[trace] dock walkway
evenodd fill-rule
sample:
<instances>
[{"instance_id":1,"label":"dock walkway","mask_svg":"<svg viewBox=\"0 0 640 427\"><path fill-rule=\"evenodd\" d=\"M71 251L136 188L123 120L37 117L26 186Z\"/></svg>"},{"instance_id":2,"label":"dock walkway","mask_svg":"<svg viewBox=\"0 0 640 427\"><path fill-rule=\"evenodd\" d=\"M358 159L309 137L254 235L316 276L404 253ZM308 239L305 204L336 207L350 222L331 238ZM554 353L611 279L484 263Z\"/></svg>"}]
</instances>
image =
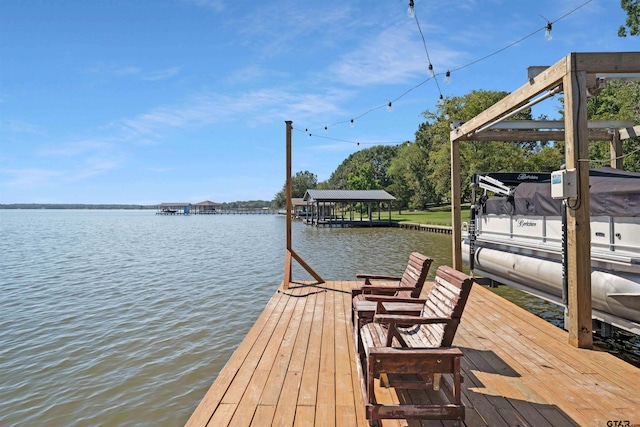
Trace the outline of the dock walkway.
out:
<instances>
[{"instance_id":1,"label":"dock walkway","mask_svg":"<svg viewBox=\"0 0 640 427\"><path fill-rule=\"evenodd\" d=\"M472 291L454 343L463 349L463 400L466 406L465 426L581 426L640 425L640 370L607 353L577 349L567 344L567 333L518 307L476 284ZM353 346L350 291L358 282L336 281L317 286L299 284L277 292L221 372L188 421L186 426L366 426ZM405 395L384 388L377 391L378 400L390 402L408 399L418 402L442 397L413 391ZM384 420L382 426L452 425L453 422ZM608 421L628 421L628 424L615 424Z\"/></svg>"}]
</instances>

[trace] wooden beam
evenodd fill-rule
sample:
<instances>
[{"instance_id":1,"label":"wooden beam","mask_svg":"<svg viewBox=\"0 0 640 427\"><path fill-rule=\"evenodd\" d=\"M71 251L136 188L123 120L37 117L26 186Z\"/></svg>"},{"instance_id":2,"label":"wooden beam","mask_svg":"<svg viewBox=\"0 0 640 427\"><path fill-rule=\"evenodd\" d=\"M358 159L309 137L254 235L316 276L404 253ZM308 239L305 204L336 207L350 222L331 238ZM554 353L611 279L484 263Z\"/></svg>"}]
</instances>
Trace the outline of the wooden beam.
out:
<instances>
[{"instance_id":1,"label":"wooden beam","mask_svg":"<svg viewBox=\"0 0 640 427\"><path fill-rule=\"evenodd\" d=\"M576 54L569 54L567 64L567 74L564 79L566 136L565 151L567 169L577 169L577 198L567 200L567 225L568 235L566 256L568 264L568 320L569 344L581 348L592 348L593 344L591 315L592 309L591 280L589 174L587 132L587 99L586 86L587 78L586 71L575 70Z\"/></svg>"},{"instance_id":2,"label":"wooden beam","mask_svg":"<svg viewBox=\"0 0 640 427\"><path fill-rule=\"evenodd\" d=\"M461 137L457 141L565 141L565 131L537 131L533 130L527 131L502 131L486 130L481 132L475 133ZM607 132L609 131L590 130L588 133L588 141L610 141L614 135Z\"/></svg>"},{"instance_id":3,"label":"wooden beam","mask_svg":"<svg viewBox=\"0 0 640 427\"><path fill-rule=\"evenodd\" d=\"M311 275L316 279L318 283L325 283L324 279L309 266L295 251L291 250L289 252L294 259Z\"/></svg>"},{"instance_id":4,"label":"wooden beam","mask_svg":"<svg viewBox=\"0 0 640 427\"><path fill-rule=\"evenodd\" d=\"M533 97L549 89L556 87L562 80L566 73L566 57L565 57L535 77L530 79L528 83L510 94L492 106L450 133L450 140L455 141L462 137L475 131L485 125L497 119L512 110L525 104Z\"/></svg>"},{"instance_id":5,"label":"wooden beam","mask_svg":"<svg viewBox=\"0 0 640 427\"><path fill-rule=\"evenodd\" d=\"M461 188L460 165L460 155L459 142L452 140L451 143L451 197L452 231L452 252L453 268L462 272L462 248L461 250L462 236L461 205Z\"/></svg>"},{"instance_id":6,"label":"wooden beam","mask_svg":"<svg viewBox=\"0 0 640 427\"><path fill-rule=\"evenodd\" d=\"M577 71L584 71L588 73L617 74L640 73L640 52L593 52L591 53L573 53L568 56L572 56L572 64L569 65Z\"/></svg>"},{"instance_id":7,"label":"wooden beam","mask_svg":"<svg viewBox=\"0 0 640 427\"><path fill-rule=\"evenodd\" d=\"M561 130L565 128L564 120L504 120L493 125L487 129L495 130L499 129L512 130L533 130L550 129ZM632 127L636 123L632 120L588 120L588 129L608 129ZM452 121L453 125L458 127L466 121Z\"/></svg>"},{"instance_id":8,"label":"wooden beam","mask_svg":"<svg viewBox=\"0 0 640 427\"><path fill-rule=\"evenodd\" d=\"M620 133L614 130L613 137L610 142L610 167L617 169L623 169L623 148L622 141L620 137Z\"/></svg>"}]
</instances>

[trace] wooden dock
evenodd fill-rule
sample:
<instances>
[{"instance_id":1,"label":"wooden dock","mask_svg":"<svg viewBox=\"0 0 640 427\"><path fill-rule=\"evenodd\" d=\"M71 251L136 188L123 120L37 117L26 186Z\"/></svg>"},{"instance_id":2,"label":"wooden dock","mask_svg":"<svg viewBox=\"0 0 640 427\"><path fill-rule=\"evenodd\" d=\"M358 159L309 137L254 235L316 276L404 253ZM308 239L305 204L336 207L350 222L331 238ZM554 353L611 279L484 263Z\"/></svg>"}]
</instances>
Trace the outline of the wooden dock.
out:
<instances>
[{"instance_id":1,"label":"wooden dock","mask_svg":"<svg viewBox=\"0 0 640 427\"><path fill-rule=\"evenodd\" d=\"M581 426L640 425L640 370L607 353L569 347L567 333L518 307L476 284L472 291L454 343L463 350L463 400L466 406L465 426ZM367 426L357 372L350 319L351 309L350 291L358 282L336 281L317 286L299 284L277 292L221 372L188 421L186 426ZM378 400L389 402L409 399L415 402L438 399L443 396L412 391L406 394L382 388L377 391ZM454 425L450 422L384 420L382 426ZM441 393L445 393L449 385L446 381Z\"/></svg>"},{"instance_id":2,"label":"wooden dock","mask_svg":"<svg viewBox=\"0 0 640 427\"><path fill-rule=\"evenodd\" d=\"M437 233L452 234L452 226L447 226L435 225L414 223L406 222L396 222L395 227L415 230L431 232Z\"/></svg>"}]
</instances>

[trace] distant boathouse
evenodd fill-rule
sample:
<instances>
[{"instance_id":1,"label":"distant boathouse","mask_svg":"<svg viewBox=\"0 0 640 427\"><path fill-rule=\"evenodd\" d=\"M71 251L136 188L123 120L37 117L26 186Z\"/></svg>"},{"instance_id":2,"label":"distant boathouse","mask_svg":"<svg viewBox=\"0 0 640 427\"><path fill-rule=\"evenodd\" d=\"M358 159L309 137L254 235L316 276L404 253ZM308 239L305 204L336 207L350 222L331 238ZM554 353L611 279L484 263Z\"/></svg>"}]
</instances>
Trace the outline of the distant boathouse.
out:
<instances>
[{"instance_id":1,"label":"distant boathouse","mask_svg":"<svg viewBox=\"0 0 640 427\"><path fill-rule=\"evenodd\" d=\"M161 215L187 215L194 214L196 215L203 214L207 215L218 214L277 214L279 210L269 209L269 207L245 209L223 209L223 204L210 201L204 201L202 202L193 204L189 203L169 202L164 202L158 205L157 208L156 214Z\"/></svg>"}]
</instances>

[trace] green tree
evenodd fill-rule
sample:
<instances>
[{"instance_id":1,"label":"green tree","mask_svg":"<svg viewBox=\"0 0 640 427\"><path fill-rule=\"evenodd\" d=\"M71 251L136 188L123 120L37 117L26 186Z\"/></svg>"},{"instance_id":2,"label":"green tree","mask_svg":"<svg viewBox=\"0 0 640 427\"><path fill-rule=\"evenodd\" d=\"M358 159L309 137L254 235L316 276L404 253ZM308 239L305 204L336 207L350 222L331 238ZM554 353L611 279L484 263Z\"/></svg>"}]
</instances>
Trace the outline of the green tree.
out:
<instances>
[{"instance_id":1,"label":"green tree","mask_svg":"<svg viewBox=\"0 0 640 427\"><path fill-rule=\"evenodd\" d=\"M317 188L318 184L316 175L308 171L299 171L291 179L292 193L292 197L297 198L303 197L307 189L313 189ZM281 191L276 194L272 204L276 207L281 208L286 206L286 181Z\"/></svg>"},{"instance_id":2,"label":"green tree","mask_svg":"<svg viewBox=\"0 0 640 427\"><path fill-rule=\"evenodd\" d=\"M610 120L628 120L640 124L640 82L634 81L611 80L598 95L588 100L588 115L589 119ZM631 138L623 141L623 166L624 170L640 172L640 138ZM590 167L597 167L609 165L610 150L608 141L590 142L589 149Z\"/></svg>"},{"instance_id":3,"label":"green tree","mask_svg":"<svg viewBox=\"0 0 640 427\"><path fill-rule=\"evenodd\" d=\"M619 37L627 37L627 29L630 36L640 35L640 0L621 0L621 5L622 9L626 12L627 16L626 20L625 25L619 27L618 34Z\"/></svg>"},{"instance_id":4,"label":"green tree","mask_svg":"<svg viewBox=\"0 0 640 427\"><path fill-rule=\"evenodd\" d=\"M429 150L429 179L433 185L436 198L446 201L450 195L450 143L449 139L450 123L457 120L466 121L476 116L506 96L509 92L481 91L475 90L463 96L447 98L441 101L434 112L427 110L423 114L426 120L416 137L416 143L420 143ZM461 183L463 198L468 199L471 194L470 185L471 174L477 172L526 170L527 160L538 151L542 151L543 145L535 141L491 142L460 142L461 170ZM513 116L512 120L524 120L531 119L531 111L528 109Z\"/></svg>"},{"instance_id":5,"label":"green tree","mask_svg":"<svg viewBox=\"0 0 640 427\"><path fill-rule=\"evenodd\" d=\"M348 179L350 175L356 175L360 174L360 166L366 163L370 164L373 177L383 189L389 186L392 182L388 172L388 168L392 160L396 155L398 148L397 146L384 146L380 145L358 151L353 153L344 160L332 174L327 182L329 187L333 189L349 189Z\"/></svg>"},{"instance_id":6,"label":"green tree","mask_svg":"<svg viewBox=\"0 0 640 427\"><path fill-rule=\"evenodd\" d=\"M368 162L356 166L356 170L350 173L347 180L348 189L355 190L360 190L381 189L380 182L375 176L373 166Z\"/></svg>"},{"instance_id":7,"label":"green tree","mask_svg":"<svg viewBox=\"0 0 640 427\"><path fill-rule=\"evenodd\" d=\"M428 160L429 162L429 151L426 147L426 142L418 143L420 134L416 133L416 143L406 143L400 146L398 151L398 155L393 159L389 168L389 173L394 183L387 190L396 197L396 201L395 206L399 209L406 207L419 209L424 208L429 204L438 202L432 183L429 177Z\"/></svg>"}]
</instances>

